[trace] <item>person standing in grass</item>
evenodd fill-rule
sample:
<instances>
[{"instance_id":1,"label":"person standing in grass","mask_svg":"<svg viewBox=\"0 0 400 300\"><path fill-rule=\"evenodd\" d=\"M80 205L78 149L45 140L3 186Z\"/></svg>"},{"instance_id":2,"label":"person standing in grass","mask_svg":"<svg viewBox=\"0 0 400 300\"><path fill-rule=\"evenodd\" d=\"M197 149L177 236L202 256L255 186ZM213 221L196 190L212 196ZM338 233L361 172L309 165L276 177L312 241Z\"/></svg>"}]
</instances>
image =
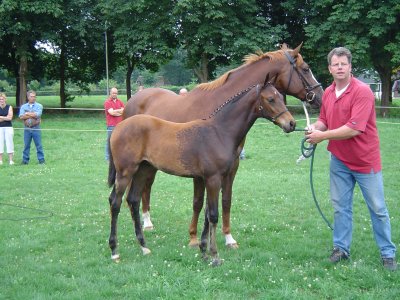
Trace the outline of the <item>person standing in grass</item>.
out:
<instances>
[{"instance_id":1,"label":"person standing in grass","mask_svg":"<svg viewBox=\"0 0 400 300\"><path fill-rule=\"evenodd\" d=\"M328 139L328 149L331 153L330 170L330 193L334 211L333 248L329 261L336 263L342 260L347 260L350 256L350 248L352 240L353 204L353 196L355 184L359 185L370 213L375 240L379 248L383 266L389 270L397 270L397 265L395 257L396 248L391 238L391 228L390 219L384 196L379 137L376 125L375 99L370 87L353 77L351 73L352 65L352 56L350 51L342 46L332 50L328 55L328 68L333 78L333 83L324 91L322 106L318 120L310 126L306 135L308 143L315 144Z\"/></svg>"},{"instance_id":2,"label":"person standing in grass","mask_svg":"<svg viewBox=\"0 0 400 300\"><path fill-rule=\"evenodd\" d=\"M105 158L108 162L109 158L109 142L111 134L116 125L123 120L122 116L124 108L124 104L118 97L118 92L117 88L113 87L110 91L110 97L105 101L104 105L106 118L107 132L107 137L105 154Z\"/></svg>"},{"instance_id":3,"label":"person standing in grass","mask_svg":"<svg viewBox=\"0 0 400 300\"><path fill-rule=\"evenodd\" d=\"M43 107L40 103L36 102L36 92L32 90L27 92L28 102L24 104L20 107L19 118L24 121L24 144L23 157L22 164L28 164L30 159L30 151L31 141L33 140L35 144L37 152L37 158L40 164L44 164L45 160L41 136L41 130L40 126L43 108Z\"/></svg>"},{"instance_id":4,"label":"person standing in grass","mask_svg":"<svg viewBox=\"0 0 400 300\"><path fill-rule=\"evenodd\" d=\"M14 164L13 158L14 152L14 145L13 141L14 131L12 125L13 114L13 110L12 106L6 103L6 93L0 93L0 165L4 164L3 163L4 141L6 146L9 159L9 164L12 165Z\"/></svg>"}]
</instances>

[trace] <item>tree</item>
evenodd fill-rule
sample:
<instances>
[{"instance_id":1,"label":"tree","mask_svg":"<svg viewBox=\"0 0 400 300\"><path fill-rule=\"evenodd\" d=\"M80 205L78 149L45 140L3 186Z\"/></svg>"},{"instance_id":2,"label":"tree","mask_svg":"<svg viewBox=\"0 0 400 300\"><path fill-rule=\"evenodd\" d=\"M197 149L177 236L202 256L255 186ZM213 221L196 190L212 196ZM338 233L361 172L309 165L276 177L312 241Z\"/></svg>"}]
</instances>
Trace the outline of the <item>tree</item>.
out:
<instances>
[{"instance_id":1,"label":"tree","mask_svg":"<svg viewBox=\"0 0 400 300\"><path fill-rule=\"evenodd\" d=\"M352 51L353 57L353 68L354 72L359 73L372 68L378 72L382 85L382 106L388 106L391 99L391 73L400 63L400 56L397 51L400 47L400 5L398 0L377 1L369 0L361 2L356 0L338 1L333 2L330 0L313 0L312 5L316 7L315 14L310 18L310 22L305 28L309 41L313 45L318 45L317 50L321 58L321 63L327 66L326 56L333 47L340 46L348 47ZM383 110L384 115L387 110Z\"/></svg>"},{"instance_id":2,"label":"tree","mask_svg":"<svg viewBox=\"0 0 400 300\"><path fill-rule=\"evenodd\" d=\"M177 22L176 28L178 37L180 43L187 52L187 65L194 70L200 82L205 82L212 78L215 70L218 66L230 64L233 60L238 62L246 54L258 50L262 47L271 48L281 39L282 31L282 26L278 25L274 27L268 25L268 20L259 14L259 10L255 0L241 0L237 1L225 0L206 0L202 1L190 0L182 0L177 2L174 12L176 16Z\"/></svg>"},{"instance_id":3,"label":"tree","mask_svg":"<svg viewBox=\"0 0 400 300\"><path fill-rule=\"evenodd\" d=\"M174 85L181 86L188 84L191 82L193 76L193 72L191 69L187 69L184 64L186 57L186 52L178 48L172 60L165 65L161 67L159 74L165 79L166 83Z\"/></svg>"},{"instance_id":4,"label":"tree","mask_svg":"<svg viewBox=\"0 0 400 300\"><path fill-rule=\"evenodd\" d=\"M0 4L0 39L2 40L1 49L1 57L6 59L0 63L18 78L16 84L17 85L16 106L19 106L25 102L27 81L27 78L32 71L29 70L29 65L32 61L36 53L35 46L37 41L41 40L42 34L52 27L51 19L61 14L60 6L57 0L3 0Z\"/></svg>"},{"instance_id":5,"label":"tree","mask_svg":"<svg viewBox=\"0 0 400 300\"><path fill-rule=\"evenodd\" d=\"M160 65L168 61L173 55L176 45L176 41L174 29L175 22L171 13L176 1L164 0L138 0L134 1L116 0L105 0L100 2L100 7L106 19L109 36L113 37L115 50L110 54L117 58L119 63L126 65L126 80L127 98L131 98L131 76L135 68L144 68L156 71Z\"/></svg>"},{"instance_id":6,"label":"tree","mask_svg":"<svg viewBox=\"0 0 400 300\"><path fill-rule=\"evenodd\" d=\"M62 108L66 107L66 102L71 99L66 87L66 82L72 82L78 85L82 89L87 88L87 84L97 82L105 75L104 42L104 24L96 8L97 1L91 0L63 0L60 4L62 14L55 19L51 31L44 33L45 42L50 43L53 47L53 53L48 53L43 55L43 59L46 63L47 67L47 74L50 79L55 79L60 81L60 99ZM114 61L110 60L110 69L114 68Z\"/></svg>"}]
</instances>

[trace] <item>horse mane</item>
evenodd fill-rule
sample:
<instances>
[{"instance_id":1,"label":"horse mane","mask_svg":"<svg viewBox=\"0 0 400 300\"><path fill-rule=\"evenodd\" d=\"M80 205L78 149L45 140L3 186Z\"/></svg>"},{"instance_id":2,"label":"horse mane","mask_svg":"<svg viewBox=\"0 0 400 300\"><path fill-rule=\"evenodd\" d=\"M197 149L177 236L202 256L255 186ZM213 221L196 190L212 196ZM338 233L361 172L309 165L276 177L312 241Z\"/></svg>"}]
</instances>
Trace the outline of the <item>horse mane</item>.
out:
<instances>
[{"instance_id":1,"label":"horse mane","mask_svg":"<svg viewBox=\"0 0 400 300\"><path fill-rule=\"evenodd\" d=\"M281 45L281 49L272 52L268 52L264 53L260 50L255 53L246 55L243 59L244 63L240 66L225 73L218 78L210 82L197 85L198 88L203 90L210 91L215 89L223 85L228 79L231 74L243 68L244 67L256 62L260 60L268 57L271 61L275 59L279 59L279 58L284 56L284 51L291 50L285 43Z\"/></svg>"}]
</instances>

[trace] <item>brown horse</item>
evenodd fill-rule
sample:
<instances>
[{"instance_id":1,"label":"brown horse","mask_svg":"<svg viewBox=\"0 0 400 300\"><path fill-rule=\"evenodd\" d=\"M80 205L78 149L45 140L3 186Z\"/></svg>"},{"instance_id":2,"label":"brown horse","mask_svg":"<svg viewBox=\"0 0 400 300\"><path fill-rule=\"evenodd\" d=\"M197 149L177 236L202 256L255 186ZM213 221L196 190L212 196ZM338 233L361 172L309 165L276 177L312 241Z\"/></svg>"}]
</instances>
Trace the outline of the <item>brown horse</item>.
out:
<instances>
[{"instance_id":1,"label":"brown horse","mask_svg":"<svg viewBox=\"0 0 400 300\"><path fill-rule=\"evenodd\" d=\"M295 130L295 121L285 106L282 96L271 83L267 82L263 86L259 85L247 88L225 102L212 113L208 119L191 121L186 123L175 123L167 121L148 115L136 115L121 122L114 130L110 140L110 147L111 151L108 182L113 188L109 198L111 217L111 228L109 240L109 244L112 251L112 259L119 260L119 255L117 249L117 220L123 195L129 185L127 201L130 208L137 238L145 255L151 251L146 247L141 225L139 210L141 196L149 175L154 175L157 169L173 175L184 177L199 178L205 183L207 195L207 208L206 219L201 240L200 248L205 260L209 240L213 266L221 263L218 257L215 235L218 218L218 199L222 184L235 161L238 147L257 118L264 117L282 128L286 133Z\"/></svg>"},{"instance_id":2,"label":"brown horse","mask_svg":"<svg viewBox=\"0 0 400 300\"><path fill-rule=\"evenodd\" d=\"M157 88L146 89L137 93L128 101L124 113L124 118L139 114L149 114L167 120L177 122L186 122L200 118L211 113L216 106L221 104L228 98L249 86L263 83L268 74L271 78L276 76L274 85L282 93L292 95L316 107L320 107L323 91L320 85L316 80L307 64L299 53L301 45L292 50L283 45L281 49L277 51L250 55L245 58L245 63L236 69L229 71L214 81L206 84L202 84L184 96L180 96L168 90ZM223 223L222 230L225 236L227 246L237 247L237 242L232 238L230 227L230 213L233 181L239 164L238 158L223 183L222 193L222 215ZM198 244L197 235L197 226L199 215L203 206L205 185L200 178L194 178L193 215L189 229L190 239L190 245L194 246ZM152 228L149 212L151 187L154 181L154 177L149 177L142 195L144 227ZM242 150L239 146L237 154Z\"/></svg>"}]
</instances>

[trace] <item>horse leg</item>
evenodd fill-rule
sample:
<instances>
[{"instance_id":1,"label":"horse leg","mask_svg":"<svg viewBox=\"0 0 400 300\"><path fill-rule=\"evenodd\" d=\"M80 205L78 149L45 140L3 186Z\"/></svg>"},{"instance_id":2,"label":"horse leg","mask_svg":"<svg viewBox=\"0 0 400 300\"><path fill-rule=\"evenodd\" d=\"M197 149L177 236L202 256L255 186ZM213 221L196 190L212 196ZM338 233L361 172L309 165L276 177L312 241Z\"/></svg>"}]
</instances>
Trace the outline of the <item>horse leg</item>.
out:
<instances>
[{"instance_id":1,"label":"horse leg","mask_svg":"<svg viewBox=\"0 0 400 300\"><path fill-rule=\"evenodd\" d=\"M109 246L112 252L111 257L115 262L119 262L118 246L117 233L117 223L121 205L123 195L125 191L127 184L121 184L121 182L116 182L109 197L110 210L111 220L111 227L109 239Z\"/></svg>"},{"instance_id":2,"label":"horse leg","mask_svg":"<svg viewBox=\"0 0 400 300\"><path fill-rule=\"evenodd\" d=\"M131 214L134 225L136 237L139 242L140 243L143 255L147 255L151 252L146 246L142 228L140 220L140 201L143 190L146 183L148 172L155 172L154 168L149 165L142 164L134 175L132 179L132 183L127 196L127 202L130 209Z\"/></svg>"},{"instance_id":3,"label":"horse leg","mask_svg":"<svg viewBox=\"0 0 400 300\"><path fill-rule=\"evenodd\" d=\"M150 177L148 177L142 193L142 206L143 226L143 230L153 230L154 227L150 217L150 197L152 184L154 183L156 171L155 173L148 176Z\"/></svg>"},{"instance_id":4,"label":"horse leg","mask_svg":"<svg viewBox=\"0 0 400 300\"><path fill-rule=\"evenodd\" d=\"M209 249L212 259L211 265L217 266L222 264L222 260L218 256L216 241L216 231L218 220L218 202L219 194L221 187L221 177L218 175L216 175L206 179L207 203L208 213L209 229L210 249ZM205 244L208 241L204 241L202 235L202 242L201 240L202 247L201 249L204 255L204 250L206 249ZM203 233L204 236L204 230Z\"/></svg>"},{"instance_id":5,"label":"horse leg","mask_svg":"<svg viewBox=\"0 0 400 300\"><path fill-rule=\"evenodd\" d=\"M239 165L239 158L236 158L231 168L226 176L224 176L222 184L222 219L223 223L222 230L225 237L225 245L229 248L235 249L239 247L235 239L232 237L230 225L230 215L232 195L233 182Z\"/></svg>"},{"instance_id":6,"label":"horse leg","mask_svg":"<svg viewBox=\"0 0 400 300\"><path fill-rule=\"evenodd\" d=\"M200 178L194 178L193 180L194 186L193 209L193 213L191 221L189 228L190 241L189 244L190 247L195 247L199 246L199 242L197 238L197 226L200 213L203 207L204 201L204 191L205 189L204 180Z\"/></svg>"},{"instance_id":7,"label":"horse leg","mask_svg":"<svg viewBox=\"0 0 400 300\"><path fill-rule=\"evenodd\" d=\"M209 215L208 205L206 205L205 212L205 216L204 220L203 229L201 236L201 241L199 245L200 250L202 254L202 258L205 260L208 260L207 252L209 236L209 219L208 215Z\"/></svg>"}]
</instances>

